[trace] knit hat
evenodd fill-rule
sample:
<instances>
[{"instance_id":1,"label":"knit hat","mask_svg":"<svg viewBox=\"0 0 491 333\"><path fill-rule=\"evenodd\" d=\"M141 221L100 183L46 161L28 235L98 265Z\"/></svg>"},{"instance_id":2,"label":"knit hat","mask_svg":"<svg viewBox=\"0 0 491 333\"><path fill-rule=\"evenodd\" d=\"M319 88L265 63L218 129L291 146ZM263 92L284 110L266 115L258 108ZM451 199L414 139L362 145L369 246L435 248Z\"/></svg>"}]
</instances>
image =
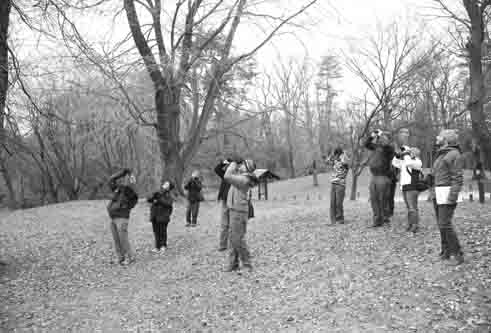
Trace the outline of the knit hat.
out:
<instances>
[{"instance_id":1,"label":"knit hat","mask_svg":"<svg viewBox=\"0 0 491 333\"><path fill-rule=\"evenodd\" d=\"M453 145L458 144L458 134L457 130L453 129L445 129L440 132L439 136L444 139L448 143L446 144Z\"/></svg>"},{"instance_id":2,"label":"knit hat","mask_svg":"<svg viewBox=\"0 0 491 333\"><path fill-rule=\"evenodd\" d=\"M192 172L191 177L194 178L199 178L200 176L200 172L197 170L196 170Z\"/></svg>"}]
</instances>

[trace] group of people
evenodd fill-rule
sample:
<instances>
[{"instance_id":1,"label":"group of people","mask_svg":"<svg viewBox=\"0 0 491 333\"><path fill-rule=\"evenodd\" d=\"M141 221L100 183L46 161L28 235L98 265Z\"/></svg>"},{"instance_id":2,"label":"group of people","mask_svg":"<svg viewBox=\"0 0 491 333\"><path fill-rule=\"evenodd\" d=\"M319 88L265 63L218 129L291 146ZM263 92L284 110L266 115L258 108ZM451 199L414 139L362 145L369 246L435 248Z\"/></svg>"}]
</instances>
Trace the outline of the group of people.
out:
<instances>
[{"instance_id":1,"label":"group of people","mask_svg":"<svg viewBox=\"0 0 491 333\"><path fill-rule=\"evenodd\" d=\"M222 180L220 187L218 198L221 203L222 216L219 251L230 250L225 271L233 271L239 269L240 261L244 269L252 270L249 253L245 239L247 221L251 214L250 189L258 184L257 179L254 175L255 165L254 160L238 158L229 158L219 163L215 169L216 173ZM135 255L130 245L128 237L128 226L130 213L139 200L135 188L136 178L130 169L123 169L110 177L109 184L112 193L112 197L107 207L108 212L111 219L110 227L119 264L128 265L135 261ZM150 219L155 239L155 247L151 252L158 253L165 252L167 245L167 229L171 216L176 195L172 190L176 187L169 181L164 181L160 189L146 199L150 206ZM187 192L186 227L196 227L200 203L204 198L202 192L202 181L198 171L194 171L184 187Z\"/></svg>"},{"instance_id":2,"label":"group of people","mask_svg":"<svg viewBox=\"0 0 491 333\"><path fill-rule=\"evenodd\" d=\"M419 230L419 222L418 199L420 193L428 189L433 203L441 238L441 250L440 257L444 260L451 259L454 264L461 264L464 260L463 255L458 238L452 224L452 219L457 203L459 193L463 185L463 167L464 161L458 143L458 134L456 130L446 129L441 131L436 138L435 157L431 173L424 177L422 170L422 164L419 148L408 146L409 138L409 131L406 127L399 130L397 142L391 142L389 133L379 130L373 132L365 142L365 147L372 151L368 164L372 176L369 187L370 199L373 215L373 227L378 227L390 223L390 219L393 215L394 198L396 183L399 182L407 210L408 231L415 233Z\"/></svg>"},{"instance_id":3,"label":"group of people","mask_svg":"<svg viewBox=\"0 0 491 333\"><path fill-rule=\"evenodd\" d=\"M408 128L402 128L398 131L396 140L391 140L390 133L379 130L372 132L365 142L365 148L372 151L368 161L371 177L369 187L369 196L373 217L372 227L380 227L389 223L394 213L394 203L396 188L398 182L407 210L407 231L417 233L419 229L419 220L418 199L421 192L429 190L441 236L441 248L440 257L444 260L451 260L456 264L461 264L464 260L462 251L455 230L452 225L452 219L457 203L458 196L463 184L463 167L464 161L458 143L458 135L456 130L446 129L441 131L436 138L435 156L432 168L432 172L425 176L422 171L421 151L416 147L409 147L409 140L410 134ZM329 160L333 167L331 183L330 206L330 224L345 223L343 208L347 175L349 167L348 158L342 148L337 147Z\"/></svg>"},{"instance_id":4,"label":"group of people","mask_svg":"<svg viewBox=\"0 0 491 333\"><path fill-rule=\"evenodd\" d=\"M398 131L398 138L393 143L389 133L379 130L372 132L365 142L365 147L372 152L368 162L371 175L369 193L373 217L372 227L380 227L389 223L394 211L395 184L399 183L407 210L407 230L415 234L419 229L418 197L421 192L430 189L430 196L433 203L441 238L441 250L440 257L444 260L451 260L456 264L461 264L464 259L458 238L452 224L452 219L463 182L463 159L458 143L457 131L448 129L442 131L436 138L437 151L431 174L423 175L419 148L409 146L409 129L403 128ZM254 174L255 164L251 159L231 158L219 162L214 172L222 179L217 197L221 207L221 222L218 251L229 250L225 271L233 271L239 269L239 263L246 269L252 269L249 253L245 238L248 219L253 216L253 208L250 199L250 190L259 183ZM134 188L136 180L130 169L125 169L110 177L109 183L113 196L108 206L115 249L120 264L127 265L134 261L135 257L128 240L128 222L131 209L137 204L138 196ZM165 251L167 247L167 230L176 197L173 192L174 185L169 181L164 181L159 190L151 195L147 200L150 205L150 219L155 237L155 247L152 251L157 253ZM332 155L333 173L331 181L330 210L330 219L332 224L345 224L343 208L347 175L349 168L348 157L341 147L337 147ZM186 226L196 227L200 203L203 199L202 184L199 172L195 171L184 187L187 192L188 205L186 213Z\"/></svg>"}]
</instances>

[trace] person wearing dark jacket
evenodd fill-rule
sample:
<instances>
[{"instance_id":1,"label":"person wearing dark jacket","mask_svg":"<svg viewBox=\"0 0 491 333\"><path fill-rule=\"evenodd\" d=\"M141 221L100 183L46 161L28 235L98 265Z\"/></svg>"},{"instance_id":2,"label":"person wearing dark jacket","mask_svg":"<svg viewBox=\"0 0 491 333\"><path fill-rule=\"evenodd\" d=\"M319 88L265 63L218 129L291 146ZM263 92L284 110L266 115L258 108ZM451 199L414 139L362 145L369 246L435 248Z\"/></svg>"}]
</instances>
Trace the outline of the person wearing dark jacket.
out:
<instances>
[{"instance_id":1,"label":"person wearing dark jacket","mask_svg":"<svg viewBox=\"0 0 491 333\"><path fill-rule=\"evenodd\" d=\"M340 224L344 224L344 212L343 205L345 193L346 181L347 174L349 169L348 158L341 147L339 147L334 150L333 171L333 175L331 181L330 208L330 216L331 224L339 223Z\"/></svg>"},{"instance_id":2,"label":"person wearing dark jacket","mask_svg":"<svg viewBox=\"0 0 491 333\"><path fill-rule=\"evenodd\" d=\"M130 212L138 202L138 196L134 189L134 187L136 180L130 169L125 169L111 176L109 180L109 186L113 194L112 198L107 207L111 222L110 226L115 246L115 250L120 264L127 265L135 260L135 256L131 248L128 237L128 228Z\"/></svg>"},{"instance_id":3,"label":"person wearing dark jacket","mask_svg":"<svg viewBox=\"0 0 491 333\"><path fill-rule=\"evenodd\" d=\"M394 156L394 148L390 143L387 134L382 132L380 129L371 134L365 143L365 147L373 152L368 163L370 171L372 175L371 180L369 185L370 199L373 215L373 227L378 227L390 222L390 209L388 203L390 199L391 191L391 181L392 165L391 163Z\"/></svg>"},{"instance_id":4,"label":"person wearing dark jacket","mask_svg":"<svg viewBox=\"0 0 491 333\"><path fill-rule=\"evenodd\" d=\"M463 171L464 161L458 143L458 133L454 130L445 129L441 131L436 140L439 147L432 169L433 187L430 194L432 198L441 238L441 249L440 256L442 260L451 260L453 264L459 265L464 262L463 253L457 235L452 224L452 218L457 205L457 201L459 193L463 185Z\"/></svg>"},{"instance_id":5,"label":"person wearing dark jacket","mask_svg":"<svg viewBox=\"0 0 491 333\"><path fill-rule=\"evenodd\" d=\"M199 171L193 171L190 179L183 188L189 193L187 194L188 204L186 214L186 227L196 227L199 210L200 202L203 201L203 196L201 192L202 188L202 183L200 179Z\"/></svg>"},{"instance_id":6,"label":"person wearing dark jacket","mask_svg":"<svg viewBox=\"0 0 491 333\"><path fill-rule=\"evenodd\" d=\"M151 251L157 253L164 252L167 247L167 229L173 209L173 203L174 199L171 192L174 187L169 181L165 181L161 186L161 190L154 193L146 201L151 204L150 211L150 221L151 221L155 239L155 248Z\"/></svg>"},{"instance_id":7,"label":"person wearing dark jacket","mask_svg":"<svg viewBox=\"0 0 491 333\"><path fill-rule=\"evenodd\" d=\"M221 179L217 200L221 203L221 220L220 227L219 244L218 251L225 251L228 246L228 241L229 229L230 221L229 210L226 203L227 201L227 196L230 188L230 184L224 180L225 171L231 161L227 160L222 161L215 167L214 171Z\"/></svg>"}]
</instances>

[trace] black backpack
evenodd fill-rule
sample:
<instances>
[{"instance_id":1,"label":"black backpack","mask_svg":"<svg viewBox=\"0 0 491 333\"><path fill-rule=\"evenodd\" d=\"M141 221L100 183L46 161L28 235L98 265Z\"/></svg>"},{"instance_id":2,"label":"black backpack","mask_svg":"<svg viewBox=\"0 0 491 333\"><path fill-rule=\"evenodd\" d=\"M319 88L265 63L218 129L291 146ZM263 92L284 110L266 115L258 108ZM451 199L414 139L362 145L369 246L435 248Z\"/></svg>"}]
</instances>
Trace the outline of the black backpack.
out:
<instances>
[{"instance_id":1,"label":"black backpack","mask_svg":"<svg viewBox=\"0 0 491 333\"><path fill-rule=\"evenodd\" d=\"M425 176L421 170L414 169L411 172L407 166L406 169L407 171L411 177L411 187L420 192L422 192L430 188L430 183L429 185L428 180Z\"/></svg>"}]
</instances>

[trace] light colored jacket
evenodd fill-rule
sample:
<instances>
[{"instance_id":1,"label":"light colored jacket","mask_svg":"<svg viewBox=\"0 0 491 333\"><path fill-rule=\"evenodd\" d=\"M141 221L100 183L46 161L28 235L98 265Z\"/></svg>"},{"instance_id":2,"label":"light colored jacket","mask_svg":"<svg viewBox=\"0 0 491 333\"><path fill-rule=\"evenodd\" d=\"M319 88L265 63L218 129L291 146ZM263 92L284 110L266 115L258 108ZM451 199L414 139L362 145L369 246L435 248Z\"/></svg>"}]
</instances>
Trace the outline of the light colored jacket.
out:
<instances>
[{"instance_id":1,"label":"light colored jacket","mask_svg":"<svg viewBox=\"0 0 491 333\"><path fill-rule=\"evenodd\" d=\"M401 190L404 185L411 185L411 174L407 171L418 170L422 170L422 161L418 158L412 158L406 154L403 159L399 159L394 157L392 161L392 165L400 170L400 184Z\"/></svg>"},{"instance_id":2,"label":"light colored jacket","mask_svg":"<svg viewBox=\"0 0 491 333\"><path fill-rule=\"evenodd\" d=\"M239 174L237 163L232 162L228 167L224 175L224 180L231 185L227 198L227 207L230 209L246 213L248 212L248 194L249 190L252 186L249 177L245 174Z\"/></svg>"}]
</instances>

